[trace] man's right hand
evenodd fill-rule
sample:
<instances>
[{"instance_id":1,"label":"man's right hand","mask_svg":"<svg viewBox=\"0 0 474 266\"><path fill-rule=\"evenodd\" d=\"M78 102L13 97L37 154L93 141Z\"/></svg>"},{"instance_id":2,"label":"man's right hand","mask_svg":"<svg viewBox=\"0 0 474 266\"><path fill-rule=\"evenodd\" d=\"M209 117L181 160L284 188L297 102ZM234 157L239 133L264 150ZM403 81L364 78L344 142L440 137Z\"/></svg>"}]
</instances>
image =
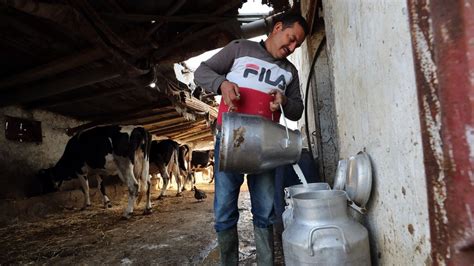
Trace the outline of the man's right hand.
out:
<instances>
[{"instance_id":1,"label":"man's right hand","mask_svg":"<svg viewBox=\"0 0 474 266\"><path fill-rule=\"evenodd\" d=\"M229 106L229 111L237 110L236 109L236 108L233 102L233 101L238 100L236 101L240 100L239 88L238 85L232 82L228 81L224 81L220 86L221 93L223 98L226 105Z\"/></svg>"}]
</instances>

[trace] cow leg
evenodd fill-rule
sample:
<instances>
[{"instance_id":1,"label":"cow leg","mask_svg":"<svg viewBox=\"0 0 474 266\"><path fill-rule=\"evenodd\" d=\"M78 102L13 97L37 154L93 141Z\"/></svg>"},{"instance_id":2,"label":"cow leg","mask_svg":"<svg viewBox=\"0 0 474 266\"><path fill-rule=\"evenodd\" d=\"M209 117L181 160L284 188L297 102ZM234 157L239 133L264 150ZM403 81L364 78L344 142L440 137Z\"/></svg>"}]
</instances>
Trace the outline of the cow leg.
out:
<instances>
[{"instance_id":1,"label":"cow leg","mask_svg":"<svg viewBox=\"0 0 474 266\"><path fill-rule=\"evenodd\" d=\"M189 185L191 191L193 190L193 186L194 186L192 175L190 171L188 170L186 173L186 178L187 182Z\"/></svg>"},{"instance_id":2,"label":"cow leg","mask_svg":"<svg viewBox=\"0 0 474 266\"><path fill-rule=\"evenodd\" d=\"M122 218L129 219L133 213L133 208L137 198L139 190L139 184L136 179L133 170L133 164L131 163L129 158L122 157L120 156L116 156L115 159L118 170L119 168L118 174L121 180L127 185L129 194L127 207L124 211Z\"/></svg>"},{"instance_id":3,"label":"cow leg","mask_svg":"<svg viewBox=\"0 0 474 266\"><path fill-rule=\"evenodd\" d=\"M193 170L190 174L191 181L192 185L191 191L194 191L194 187L196 183L195 171Z\"/></svg>"},{"instance_id":4,"label":"cow leg","mask_svg":"<svg viewBox=\"0 0 474 266\"><path fill-rule=\"evenodd\" d=\"M130 218L133 213L133 208L137 198L139 190L139 183L138 183L133 175L133 173L130 168L126 176L128 176L127 184L129 192L129 198L127 207L123 213L123 217L127 219Z\"/></svg>"},{"instance_id":5,"label":"cow leg","mask_svg":"<svg viewBox=\"0 0 474 266\"><path fill-rule=\"evenodd\" d=\"M179 172L180 179L181 179L183 184L182 187L182 191L185 191L186 189L187 181L186 183L185 175L185 171L180 169ZM184 179L183 177L184 175Z\"/></svg>"},{"instance_id":6,"label":"cow leg","mask_svg":"<svg viewBox=\"0 0 474 266\"><path fill-rule=\"evenodd\" d=\"M192 190L193 185L190 183L192 182L190 173L188 171L182 170L181 169L181 173L180 173L183 180L183 190L186 190L186 185L190 184L190 190Z\"/></svg>"},{"instance_id":7,"label":"cow leg","mask_svg":"<svg viewBox=\"0 0 474 266\"><path fill-rule=\"evenodd\" d=\"M156 182L154 189L155 187L155 190L160 190L161 186L161 184L160 186L161 178L157 175L159 174L152 174L152 178L155 180L151 183Z\"/></svg>"},{"instance_id":8,"label":"cow leg","mask_svg":"<svg viewBox=\"0 0 474 266\"><path fill-rule=\"evenodd\" d=\"M152 213L151 198L151 181L149 180L148 179L146 189L146 193L147 197L146 204L144 212L144 214L150 214Z\"/></svg>"},{"instance_id":9,"label":"cow leg","mask_svg":"<svg viewBox=\"0 0 474 266\"><path fill-rule=\"evenodd\" d=\"M141 179L142 183L143 183L142 188L146 194L146 201L145 205L144 214L151 214L152 212L151 199L151 182L149 172L149 161L144 159L142 159L143 163L141 175Z\"/></svg>"},{"instance_id":10,"label":"cow leg","mask_svg":"<svg viewBox=\"0 0 474 266\"><path fill-rule=\"evenodd\" d=\"M214 164L212 164L211 167L212 173L211 180L208 182L211 183L214 181L215 173Z\"/></svg>"},{"instance_id":11,"label":"cow leg","mask_svg":"<svg viewBox=\"0 0 474 266\"><path fill-rule=\"evenodd\" d=\"M162 199L164 197L166 189L167 189L169 182L170 179L166 168L163 163L158 166L158 168L163 180L163 184L161 188L160 194L158 198L158 200Z\"/></svg>"},{"instance_id":12,"label":"cow leg","mask_svg":"<svg viewBox=\"0 0 474 266\"><path fill-rule=\"evenodd\" d=\"M181 181L181 179L179 173L180 172L175 171L174 176L175 176L175 180L177 185L177 193L176 195L177 197L182 196L183 185Z\"/></svg>"},{"instance_id":13,"label":"cow leg","mask_svg":"<svg viewBox=\"0 0 474 266\"><path fill-rule=\"evenodd\" d=\"M138 196L139 186L138 181L137 183L135 179L135 182L130 181L128 182L129 198L127 207L124 212L123 215L124 218L128 219L132 216L133 212L133 208L135 203Z\"/></svg>"},{"instance_id":14,"label":"cow leg","mask_svg":"<svg viewBox=\"0 0 474 266\"><path fill-rule=\"evenodd\" d=\"M105 187L103 183L103 181L101 177L99 176L97 176L98 186L101 193L103 197L104 207L105 208L111 208L112 206L110 200L106 194Z\"/></svg>"},{"instance_id":15,"label":"cow leg","mask_svg":"<svg viewBox=\"0 0 474 266\"><path fill-rule=\"evenodd\" d=\"M86 209L86 208L91 206L89 191L89 185L87 177L87 175L83 174L85 175L79 175L78 177L80 181L81 185L81 189L84 195L84 203L82 209Z\"/></svg>"},{"instance_id":16,"label":"cow leg","mask_svg":"<svg viewBox=\"0 0 474 266\"><path fill-rule=\"evenodd\" d=\"M171 172L172 171L174 171L175 179L177 186L177 192L176 196L182 196L183 184L182 184L179 172L179 168L177 152L176 150L172 158Z\"/></svg>"},{"instance_id":17,"label":"cow leg","mask_svg":"<svg viewBox=\"0 0 474 266\"><path fill-rule=\"evenodd\" d=\"M184 184L182 184L180 175L178 174L179 175L175 175L175 179L177 184L177 192L176 196L182 196L182 192L184 189Z\"/></svg>"}]
</instances>

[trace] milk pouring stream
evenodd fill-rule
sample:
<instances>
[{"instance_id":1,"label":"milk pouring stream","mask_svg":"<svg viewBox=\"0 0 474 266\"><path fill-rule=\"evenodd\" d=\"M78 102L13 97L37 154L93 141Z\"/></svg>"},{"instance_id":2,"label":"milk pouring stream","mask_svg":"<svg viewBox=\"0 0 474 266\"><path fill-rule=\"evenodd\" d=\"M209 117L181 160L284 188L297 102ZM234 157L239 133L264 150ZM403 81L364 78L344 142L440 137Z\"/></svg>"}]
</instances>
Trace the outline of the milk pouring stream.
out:
<instances>
[{"instance_id":1,"label":"milk pouring stream","mask_svg":"<svg viewBox=\"0 0 474 266\"><path fill-rule=\"evenodd\" d=\"M306 179L301 169L298 164L293 164L293 168L298 177L302 184L306 187L308 187L308 184Z\"/></svg>"}]
</instances>

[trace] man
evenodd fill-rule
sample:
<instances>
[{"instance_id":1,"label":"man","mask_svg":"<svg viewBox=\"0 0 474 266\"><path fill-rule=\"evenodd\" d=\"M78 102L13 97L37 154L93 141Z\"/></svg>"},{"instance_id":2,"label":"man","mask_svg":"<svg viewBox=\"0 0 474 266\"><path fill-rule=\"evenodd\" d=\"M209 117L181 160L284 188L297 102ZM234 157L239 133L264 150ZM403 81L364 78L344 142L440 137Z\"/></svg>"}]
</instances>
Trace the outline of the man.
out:
<instances>
[{"instance_id":1,"label":"man","mask_svg":"<svg viewBox=\"0 0 474 266\"><path fill-rule=\"evenodd\" d=\"M195 73L195 82L205 89L222 95L217 122L218 130L222 124L222 114L229 111L262 116L278 123L281 105L287 118L296 121L301 117L304 108L300 93L297 69L285 58L300 46L308 32L308 25L302 16L293 14L284 14L275 18L273 27L267 39L258 43L246 40L237 40L232 42L211 58L200 65ZM244 179L241 173L217 172L215 176L215 197L214 201L215 223L215 229L217 233L221 265L238 265L238 246L237 223L239 217L238 206L238 195ZM273 230L272 225L275 219L273 206L274 190L274 171L247 176L247 184L250 191L258 265L273 265ZM220 134L216 136L215 157L215 170L218 166Z\"/></svg>"}]
</instances>

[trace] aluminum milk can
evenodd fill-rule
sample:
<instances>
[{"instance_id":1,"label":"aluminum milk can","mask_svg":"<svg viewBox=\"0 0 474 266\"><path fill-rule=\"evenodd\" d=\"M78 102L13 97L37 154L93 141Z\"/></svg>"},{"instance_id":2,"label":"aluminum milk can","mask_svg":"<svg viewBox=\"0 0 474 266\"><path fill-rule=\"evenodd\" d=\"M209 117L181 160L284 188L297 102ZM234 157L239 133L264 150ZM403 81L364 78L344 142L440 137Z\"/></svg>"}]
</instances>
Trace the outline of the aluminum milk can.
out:
<instances>
[{"instance_id":1,"label":"aluminum milk can","mask_svg":"<svg viewBox=\"0 0 474 266\"><path fill-rule=\"evenodd\" d=\"M321 190L301 193L292 196L292 220L285 229L282 236L285 261L285 265L371 265L368 235L368 231L360 224L347 215L347 197L345 191L337 190Z\"/></svg>"},{"instance_id":2,"label":"aluminum milk can","mask_svg":"<svg viewBox=\"0 0 474 266\"><path fill-rule=\"evenodd\" d=\"M260 173L277 167L283 165L296 163L299 159L301 155L302 145L302 138L301 133L297 130L291 130L281 125L270 120L257 115L249 115L230 112L223 113L222 132L219 155L219 170L224 171L244 173Z\"/></svg>"},{"instance_id":3,"label":"aluminum milk can","mask_svg":"<svg viewBox=\"0 0 474 266\"><path fill-rule=\"evenodd\" d=\"M285 208L285 210L282 214L282 219L284 228L288 228L287 227L293 218L292 201L292 197L297 194L305 192L308 192L322 190L330 190L330 187L328 183L308 183L308 185L306 186L302 184L296 185L291 186L284 189L285 196L285 200L287 205Z\"/></svg>"}]
</instances>

